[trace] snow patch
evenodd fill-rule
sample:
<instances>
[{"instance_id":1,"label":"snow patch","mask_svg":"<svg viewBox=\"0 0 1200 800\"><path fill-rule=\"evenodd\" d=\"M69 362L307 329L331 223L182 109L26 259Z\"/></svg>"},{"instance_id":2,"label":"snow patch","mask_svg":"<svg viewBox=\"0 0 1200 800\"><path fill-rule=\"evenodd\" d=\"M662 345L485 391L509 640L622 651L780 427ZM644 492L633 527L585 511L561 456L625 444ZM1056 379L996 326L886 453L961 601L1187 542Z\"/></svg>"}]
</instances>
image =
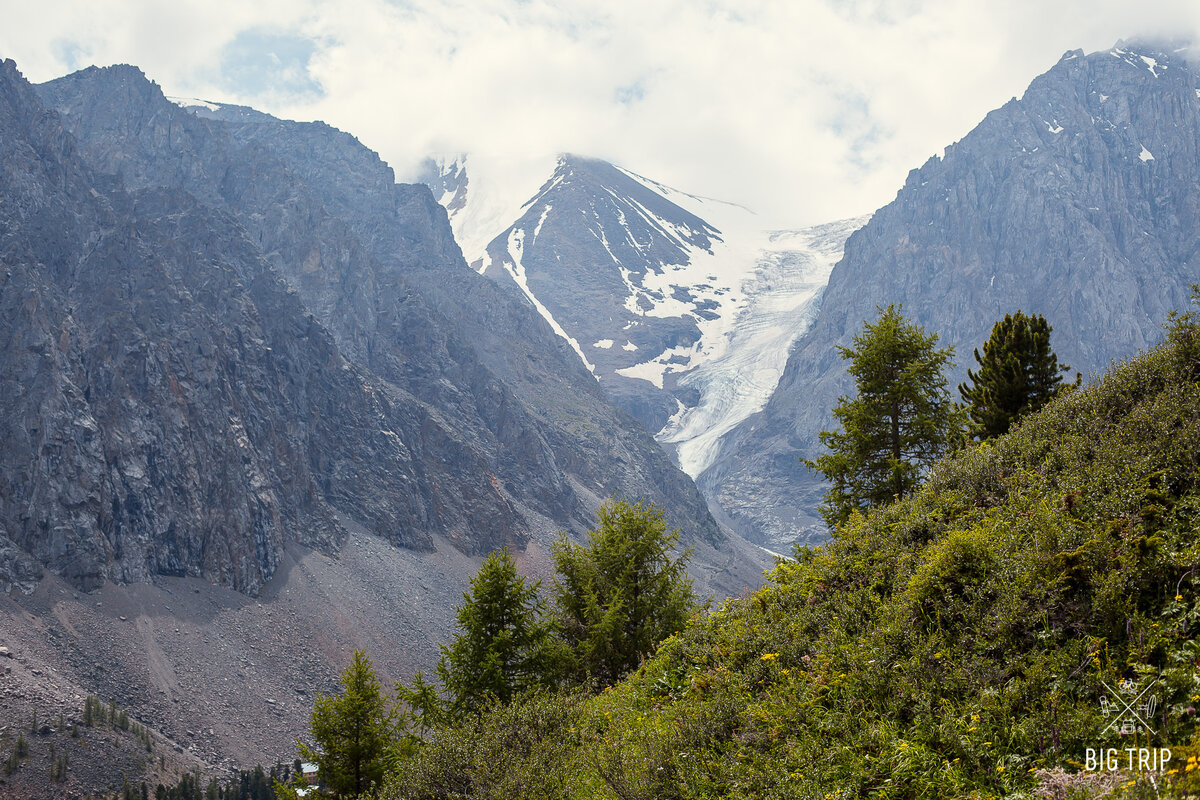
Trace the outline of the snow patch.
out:
<instances>
[{"instance_id":1,"label":"snow patch","mask_svg":"<svg viewBox=\"0 0 1200 800\"><path fill-rule=\"evenodd\" d=\"M1158 77L1159 73L1157 72L1158 62L1152 57L1142 55L1140 58L1146 65L1153 76ZM1163 69L1166 69L1164 65Z\"/></svg>"},{"instance_id":2,"label":"snow patch","mask_svg":"<svg viewBox=\"0 0 1200 800\"><path fill-rule=\"evenodd\" d=\"M551 313L534 294L529 287L525 270L522 262L525 230L516 228L509 232L507 244L508 256L504 263L505 268L526 296L556 333L567 341L594 377L596 371L594 365L587 359L577 341L569 335L555 319Z\"/></svg>"},{"instance_id":3,"label":"snow patch","mask_svg":"<svg viewBox=\"0 0 1200 800\"><path fill-rule=\"evenodd\" d=\"M544 208L537 224L535 228L531 242L535 242L543 226L548 215L552 209L552 205L547 204Z\"/></svg>"},{"instance_id":4,"label":"snow patch","mask_svg":"<svg viewBox=\"0 0 1200 800\"><path fill-rule=\"evenodd\" d=\"M626 351L631 352L638 350L638 347L630 342L627 341L622 347L622 350Z\"/></svg>"},{"instance_id":5,"label":"snow patch","mask_svg":"<svg viewBox=\"0 0 1200 800\"><path fill-rule=\"evenodd\" d=\"M1141 147L1141 151L1139 155L1139 159L1144 163L1155 160L1153 155L1144 145Z\"/></svg>"},{"instance_id":6,"label":"snow patch","mask_svg":"<svg viewBox=\"0 0 1200 800\"><path fill-rule=\"evenodd\" d=\"M1047 122L1043 120L1051 134L1058 134L1064 130L1062 126L1058 125L1057 120L1052 123Z\"/></svg>"},{"instance_id":7,"label":"snow patch","mask_svg":"<svg viewBox=\"0 0 1200 800\"><path fill-rule=\"evenodd\" d=\"M610 339L601 339L592 345L593 348L603 349L607 350L612 348L614 344L614 340Z\"/></svg>"},{"instance_id":8,"label":"snow patch","mask_svg":"<svg viewBox=\"0 0 1200 800\"><path fill-rule=\"evenodd\" d=\"M172 97L168 96L166 99L179 106L186 109L191 108L201 108L215 112L221 109L222 105L209 101L193 98Z\"/></svg>"}]
</instances>

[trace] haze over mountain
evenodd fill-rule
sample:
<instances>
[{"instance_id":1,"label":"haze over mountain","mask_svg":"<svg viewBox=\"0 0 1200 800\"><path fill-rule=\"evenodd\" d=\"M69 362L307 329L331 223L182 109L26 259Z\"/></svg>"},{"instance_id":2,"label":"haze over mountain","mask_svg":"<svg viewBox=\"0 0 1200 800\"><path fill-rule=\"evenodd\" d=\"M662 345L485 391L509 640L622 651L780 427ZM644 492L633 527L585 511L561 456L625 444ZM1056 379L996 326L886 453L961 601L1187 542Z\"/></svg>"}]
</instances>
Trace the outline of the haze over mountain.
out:
<instances>
[{"instance_id":1,"label":"haze over mountain","mask_svg":"<svg viewBox=\"0 0 1200 800\"><path fill-rule=\"evenodd\" d=\"M1073 50L1031 84L1023 96L990 113L971 133L911 173L894 201L881 209L846 243L845 256L832 271L816 323L797 341L778 388L762 411L741 423L722 443L719 457L698 479L703 489L745 533L761 541L820 540L827 534L815 512L823 487L797 460L820 453L818 431L832 426L831 410L838 396L853 391L835 347L846 344L878 307L894 303L958 352L950 386L964 379L973 348L981 346L995 320L1014 310L1043 314L1054 329L1052 343L1061 360L1087 375L1160 339L1168 312L1188 307L1189 289L1200 269L1200 80L1183 46L1122 42L1110 50L1089 54Z\"/></svg>"}]
</instances>

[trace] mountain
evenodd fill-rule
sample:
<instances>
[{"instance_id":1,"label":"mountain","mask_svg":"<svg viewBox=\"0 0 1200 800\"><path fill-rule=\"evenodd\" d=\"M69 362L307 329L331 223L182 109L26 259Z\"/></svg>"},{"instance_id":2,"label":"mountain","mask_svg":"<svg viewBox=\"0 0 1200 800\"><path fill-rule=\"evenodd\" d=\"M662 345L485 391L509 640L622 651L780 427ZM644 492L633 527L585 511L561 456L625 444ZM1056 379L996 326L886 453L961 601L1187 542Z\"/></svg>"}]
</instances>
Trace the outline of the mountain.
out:
<instances>
[{"instance_id":1,"label":"mountain","mask_svg":"<svg viewBox=\"0 0 1200 800\"><path fill-rule=\"evenodd\" d=\"M718 541L719 533L685 476L672 469L652 441L611 407L559 339L519 300L466 269L442 212L425 187L395 184L390 168L350 136L322 124L287 123L244 108L201 109L201 115L170 102L134 68L89 69L39 87L39 94L62 117L89 165L138 192L166 186L234 217L259 255L329 335L343 358L386 386L376 390L426 416L395 428L401 439L420 431L432 441L409 444L408 450L444 448L436 457L418 463L413 485L425 479L420 527L443 532L467 552L483 552L504 541L519 541L539 516L554 526L581 531L597 498L618 492L647 497L670 508L679 525L701 540ZM587 419L603 435L580 435L567 428ZM327 482L350 472L331 462L322 471ZM414 491L377 491L376 497L409 498ZM363 502L356 498L339 512L353 516ZM388 465L388 474L403 473L407 467Z\"/></svg>"},{"instance_id":2,"label":"mountain","mask_svg":"<svg viewBox=\"0 0 1200 800\"><path fill-rule=\"evenodd\" d=\"M739 529L763 542L824 538L826 532L815 512L823 488L797 459L819 453L818 431L832 426L831 410L838 396L853 391L835 347L846 344L878 307L902 303L904 312L957 348L951 386L964 379L973 348L980 347L995 320L1014 310L1043 314L1054 329L1051 343L1061 360L1087 375L1158 341L1168 312L1187 306L1190 285L1200 273L1200 231L1194 223L1200 210L1200 81L1183 48L1123 43L1099 53L1069 52L1023 94L991 113L967 136L911 173L896 197L848 240L843 258L832 271L816 322L796 343L777 389L761 412L745 420L722 441L720 454L697 481Z\"/></svg>"},{"instance_id":3,"label":"mountain","mask_svg":"<svg viewBox=\"0 0 1200 800\"><path fill-rule=\"evenodd\" d=\"M765 231L751 211L732 204L688 194L601 160L568 155L547 159L501 161L467 155L431 161L423 177L447 210L456 236L475 269L501 283L517 286L592 372L611 399L636 417L665 444L672 446L684 471L694 476L707 467L720 436L763 405L781 374L791 343L810 323L826 280L848 234L866 221L860 218L796 231Z\"/></svg>"},{"instance_id":4,"label":"mountain","mask_svg":"<svg viewBox=\"0 0 1200 800\"><path fill-rule=\"evenodd\" d=\"M41 716L77 715L86 692L114 701L200 760L233 757L244 764L290 757L316 691L329 691L354 648L367 648L388 680L430 666L452 625L453 608L482 553L508 544L527 573L546 574L550 541L561 531L576 537L594 523L593 510L610 494L653 500L695 549L693 572L699 591L724 595L761 582L762 552L719 530L694 484L633 418L611 405L576 355L519 293L468 269L443 210L426 186L397 184L389 167L351 136L322 123L288 123L239 106L180 106L134 67L91 68L33 88L9 60L0 65L0 309L0 381L6 406L0 418L0 637L27 680L4 699ZM38 676L53 675L61 690L51 699L38 694Z\"/></svg>"}]
</instances>

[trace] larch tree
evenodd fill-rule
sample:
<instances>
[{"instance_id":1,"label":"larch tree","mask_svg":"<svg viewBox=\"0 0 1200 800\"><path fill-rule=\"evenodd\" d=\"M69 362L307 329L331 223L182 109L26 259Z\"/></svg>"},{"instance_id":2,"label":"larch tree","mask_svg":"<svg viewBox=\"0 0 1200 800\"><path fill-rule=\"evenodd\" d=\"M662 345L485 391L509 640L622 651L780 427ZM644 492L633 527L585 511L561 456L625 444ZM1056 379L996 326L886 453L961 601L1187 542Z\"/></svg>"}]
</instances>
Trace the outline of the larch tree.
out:
<instances>
[{"instance_id":1,"label":"larch tree","mask_svg":"<svg viewBox=\"0 0 1200 800\"><path fill-rule=\"evenodd\" d=\"M820 512L831 528L845 521L852 512L892 501L913 491L926 470L947 450L960 423L955 404L950 399L945 371L953 355L953 348L937 348L938 337L904 318L896 306L886 308L875 322L865 322L863 331L853 338L853 347L838 347L841 357L850 362L848 370L855 380L857 396L841 397L833 413L841 429L819 433L828 452L813 460L801 459L830 483Z\"/></svg>"},{"instance_id":2,"label":"larch tree","mask_svg":"<svg viewBox=\"0 0 1200 800\"><path fill-rule=\"evenodd\" d=\"M362 651L356 651L353 660L341 676L343 691L341 696L317 694L310 720L310 731L316 747L300 744L302 758L317 763L320 780L326 790L336 797L356 797L374 786L381 785L394 749L396 739L392 703L382 692L369 657Z\"/></svg>"},{"instance_id":3,"label":"larch tree","mask_svg":"<svg viewBox=\"0 0 1200 800\"><path fill-rule=\"evenodd\" d=\"M549 623L542 619L543 604L538 595L539 583L528 584L505 549L489 555L472 581L457 614L458 635L449 646L444 646L438 668L439 677L450 702L450 713L454 715L478 711L491 699L507 704L521 690L548 682L552 678L550 664L552 648Z\"/></svg>"},{"instance_id":4,"label":"larch tree","mask_svg":"<svg viewBox=\"0 0 1200 800\"><path fill-rule=\"evenodd\" d=\"M679 529L668 530L663 510L651 504L612 500L598 510L598 526L589 532L586 546L572 543L564 535L555 544L553 554L557 575L555 583L556 606L560 634L574 655L569 669L576 680L611 684L632 670L666 638L682 629L695 603L691 582L685 571L690 551L671 557L679 539Z\"/></svg>"}]
</instances>

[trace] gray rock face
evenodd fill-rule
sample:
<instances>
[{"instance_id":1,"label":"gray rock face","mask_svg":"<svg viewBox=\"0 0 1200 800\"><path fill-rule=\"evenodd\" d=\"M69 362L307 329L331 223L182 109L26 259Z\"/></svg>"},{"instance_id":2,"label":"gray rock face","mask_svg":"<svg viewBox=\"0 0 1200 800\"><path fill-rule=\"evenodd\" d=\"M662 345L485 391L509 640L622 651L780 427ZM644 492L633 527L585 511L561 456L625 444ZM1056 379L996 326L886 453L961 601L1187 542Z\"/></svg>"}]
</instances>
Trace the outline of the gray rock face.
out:
<instances>
[{"instance_id":1,"label":"gray rock face","mask_svg":"<svg viewBox=\"0 0 1200 800\"><path fill-rule=\"evenodd\" d=\"M535 527L581 532L598 500L611 493L652 498L691 536L715 542L722 538L696 489L634 421L607 404L572 352L520 298L469 271L428 188L395 185L390 169L352 137L323 125L287 123L242 108L208 119L172 104L135 68L89 69L35 89L6 61L0 69L0 255L0 393L6 405L0 419L0 589L33 581L40 563L82 588L158 575L192 575L254 594L274 572L285 541L334 551L350 521L403 547L428 550L440 535L468 554L523 541Z\"/></svg>"},{"instance_id":2,"label":"gray rock face","mask_svg":"<svg viewBox=\"0 0 1200 800\"><path fill-rule=\"evenodd\" d=\"M1190 286L1200 271L1200 101L1196 72L1176 50L1122 44L1113 50L1089 55L1073 51L1032 83L1024 96L989 114L968 136L912 173L896 198L848 240L844 258L833 270L815 326L797 342L777 391L762 412L748 419L724 443L720 458L698 481L744 533L778 543L826 536L815 510L824 489L797 459L819 453L818 431L834 425L830 412L838 396L853 390L834 345L845 345L879 306L902 302L905 313L955 347L958 357L951 385L965 379L973 348L981 346L995 320L1016 309L1043 314L1054 328L1052 344L1061 359L1086 375L1159 340L1167 312L1187 306Z\"/></svg>"}]
</instances>

